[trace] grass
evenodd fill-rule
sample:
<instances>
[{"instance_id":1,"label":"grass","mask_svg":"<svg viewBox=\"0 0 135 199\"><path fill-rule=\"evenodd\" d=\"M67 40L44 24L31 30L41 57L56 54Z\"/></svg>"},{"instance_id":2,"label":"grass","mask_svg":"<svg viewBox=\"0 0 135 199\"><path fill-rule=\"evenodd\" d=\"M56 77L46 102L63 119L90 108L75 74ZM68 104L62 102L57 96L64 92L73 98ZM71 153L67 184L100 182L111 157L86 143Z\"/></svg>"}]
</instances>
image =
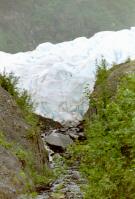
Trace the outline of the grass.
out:
<instances>
[{"instance_id":1,"label":"grass","mask_svg":"<svg viewBox=\"0 0 135 199\"><path fill-rule=\"evenodd\" d=\"M13 144L8 142L5 137L3 133L1 131L0 134L0 146L4 147L6 149L11 149L13 146Z\"/></svg>"}]
</instances>

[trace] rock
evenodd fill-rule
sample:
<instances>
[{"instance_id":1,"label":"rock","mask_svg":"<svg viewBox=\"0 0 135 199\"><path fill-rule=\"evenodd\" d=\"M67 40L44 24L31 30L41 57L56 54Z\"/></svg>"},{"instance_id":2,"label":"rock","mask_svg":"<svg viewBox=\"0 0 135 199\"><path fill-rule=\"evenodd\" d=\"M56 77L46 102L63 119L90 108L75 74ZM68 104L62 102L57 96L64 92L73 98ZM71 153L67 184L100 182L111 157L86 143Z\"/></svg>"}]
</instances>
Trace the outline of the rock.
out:
<instances>
[{"instance_id":1,"label":"rock","mask_svg":"<svg viewBox=\"0 0 135 199\"><path fill-rule=\"evenodd\" d=\"M72 171L71 175L73 180L78 180L78 182L81 177L79 172L77 171Z\"/></svg>"},{"instance_id":2,"label":"rock","mask_svg":"<svg viewBox=\"0 0 135 199\"><path fill-rule=\"evenodd\" d=\"M81 191L78 185L73 182L70 182L70 184L68 184L65 190L66 196L67 199L82 199L83 198L82 195Z\"/></svg>"},{"instance_id":3,"label":"rock","mask_svg":"<svg viewBox=\"0 0 135 199\"><path fill-rule=\"evenodd\" d=\"M39 124L42 132L43 132L55 129L60 129L61 128L62 130L63 127L60 123L48 118L42 117L41 115L37 115L39 119Z\"/></svg>"},{"instance_id":4,"label":"rock","mask_svg":"<svg viewBox=\"0 0 135 199\"><path fill-rule=\"evenodd\" d=\"M78 139L79 135L76 134L72 132L71 133L70 131L69 136L74 140Z\"/></svg>"},{"instance_id":5,"label":"rock","mask_svg":"<svg viewBox=\"0 0 135 199\"><path fill-rule=\"evenodd\" d=\"M135 73L135 61L126 61L128 62L118 65L114 66L110 71L110 73L106 81L106 87L108 91L108 96L111 100L112 99L116 96L115 95L120 82L120 79L126 75L127 74L132 73L130 74ZM94 90L91 95L95 100L98 99L99 96L101 96L102 91L103 93L102 84L99 84L94 86ZM91 120L94 114L97 114L97 112L96 108L90 105L88 111L85 113L84 118L84 119L89 120Z\"/></svg>"},{"instance_id":6,"label":"rock","mask_svg":"<svg viewBox=\"0 0 135 199\"><path fill-rule=\"evenodd\" d=\"M26 155L30 152L34 159L33 162L35 167L39 174L40 174L44 165L48 162L47 158L47 154L45 151L41 138L37 135L34 140L27 139L28 131L31 127L26 122L22 112L15 102L13 98L5 90L0 87L0 199L17 199L18 195L23 193L27 183L32 187L34 187L34 183L31 179L27 170L26 173L23 169L28 163L20 159L15 155L17 152L24 151Z\"/></svg>"},{"instance_id":7,"label":"rock","mask_svg":"<svg viewBox=\"0 0 135 199\"><path fill-rule=\"evenodd\" d=\"M67 135L62 135L64 134L52 132L50 135L46 136L46 138L45 138L47 143L50 145L58 147L61 147L63 150L66 149L67 146L73 143L72 139Z\"/></svg>"},{"instance_id":8,"label":"rock","mask_svg":"<svg viewBox=\"0 0 135 199\"><path fill-rule=\"evenodd\" d=\"M84 133L85 132L79 132L78 135L78 140L82 141L87 139Z\"/></svg>"}]
</instances>

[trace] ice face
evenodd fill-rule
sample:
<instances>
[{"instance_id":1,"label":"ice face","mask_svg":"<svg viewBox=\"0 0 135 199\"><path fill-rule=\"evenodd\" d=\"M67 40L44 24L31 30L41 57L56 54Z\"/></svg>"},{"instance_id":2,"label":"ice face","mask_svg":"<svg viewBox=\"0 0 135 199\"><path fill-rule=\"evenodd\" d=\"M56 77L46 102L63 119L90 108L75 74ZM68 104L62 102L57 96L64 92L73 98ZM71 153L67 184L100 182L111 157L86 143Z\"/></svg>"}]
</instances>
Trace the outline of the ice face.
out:
<instances>
[{"instance_id":1,"label":"ice face","mask_svg":"<svg viewBox=\"0 0 135 199\"><path fill-rule=\"evenodd\" d=\"M0 52L0 73L4 70L7 72L13 72L15 75L20 77L19 83L18 87L27 89L36 105L36 113L55 120L67 125L74 124L81 120L88 107L88 99L86 96L86 92L92 92L95 83L96 63L101 61L102 57L104 57L108 64L109 69L113 63L121 63L127 60L128 58L135 59L135 27L128 30L123 30L115 32L109 31L97 33L91 39L83 38L78 38L72 41L55 44L48 43L40 44L35 50L23 53L11 54Z\"/></svg>"}]
</instances>

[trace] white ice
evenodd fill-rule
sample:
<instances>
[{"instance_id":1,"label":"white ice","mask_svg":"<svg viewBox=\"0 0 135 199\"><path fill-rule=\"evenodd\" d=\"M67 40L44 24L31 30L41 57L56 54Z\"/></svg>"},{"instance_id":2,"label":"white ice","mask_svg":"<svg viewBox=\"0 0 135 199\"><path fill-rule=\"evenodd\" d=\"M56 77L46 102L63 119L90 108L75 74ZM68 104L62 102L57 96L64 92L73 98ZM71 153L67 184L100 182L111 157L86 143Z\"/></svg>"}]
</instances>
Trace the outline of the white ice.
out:
<instances>
[{"instance_id":1,"label":"white ice","mask_svg":"<svg viewBox=\"0 0 135 199\"><path fill-rule=\"evenodd\" d=\"M70 41L57 44L46 43L39 45L36 49L32 51L14 54L4 53L6 52L0 52L0 73L4 70L7 72L13 72L15 75L20 77L19 84L20 89L24 88L27 89L36 105L36 113L46 117L51 118L64 124L75 124L81 120L88 107L88 100L86 96L86 91L87 89L92 92L95 80L96 64L96 59L99 63L103 56L106 60L108 64L108 69L114 63L120 64L128 59L128 58L135 59L135 27L130 29L115 32L109 31L97 33L92 38L88 39L83 37Z\"/></svg>"}]
</instances>

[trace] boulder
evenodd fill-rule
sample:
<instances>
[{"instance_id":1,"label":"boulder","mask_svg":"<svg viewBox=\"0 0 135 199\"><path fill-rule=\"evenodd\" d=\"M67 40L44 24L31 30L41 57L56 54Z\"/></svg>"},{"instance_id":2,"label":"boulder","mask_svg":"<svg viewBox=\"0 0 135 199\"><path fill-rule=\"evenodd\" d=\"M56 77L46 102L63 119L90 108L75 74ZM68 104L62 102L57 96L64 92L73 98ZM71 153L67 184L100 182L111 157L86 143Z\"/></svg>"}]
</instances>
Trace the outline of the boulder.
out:
<instances>
[{"instance_id":1,"label":"boulder","mask_svg":"<svg viewBox=\"0 0 135 199\"><path fill-rule=\"evenodd\" d=\"M56 133L54 130L50 135L46 136L46 137L45 139L47 144L58 147L62 148L63 150L66 149L67 146L73 143L73 140L67 135L62 134L60 133Z\"/></svg>"}]
</instances>

